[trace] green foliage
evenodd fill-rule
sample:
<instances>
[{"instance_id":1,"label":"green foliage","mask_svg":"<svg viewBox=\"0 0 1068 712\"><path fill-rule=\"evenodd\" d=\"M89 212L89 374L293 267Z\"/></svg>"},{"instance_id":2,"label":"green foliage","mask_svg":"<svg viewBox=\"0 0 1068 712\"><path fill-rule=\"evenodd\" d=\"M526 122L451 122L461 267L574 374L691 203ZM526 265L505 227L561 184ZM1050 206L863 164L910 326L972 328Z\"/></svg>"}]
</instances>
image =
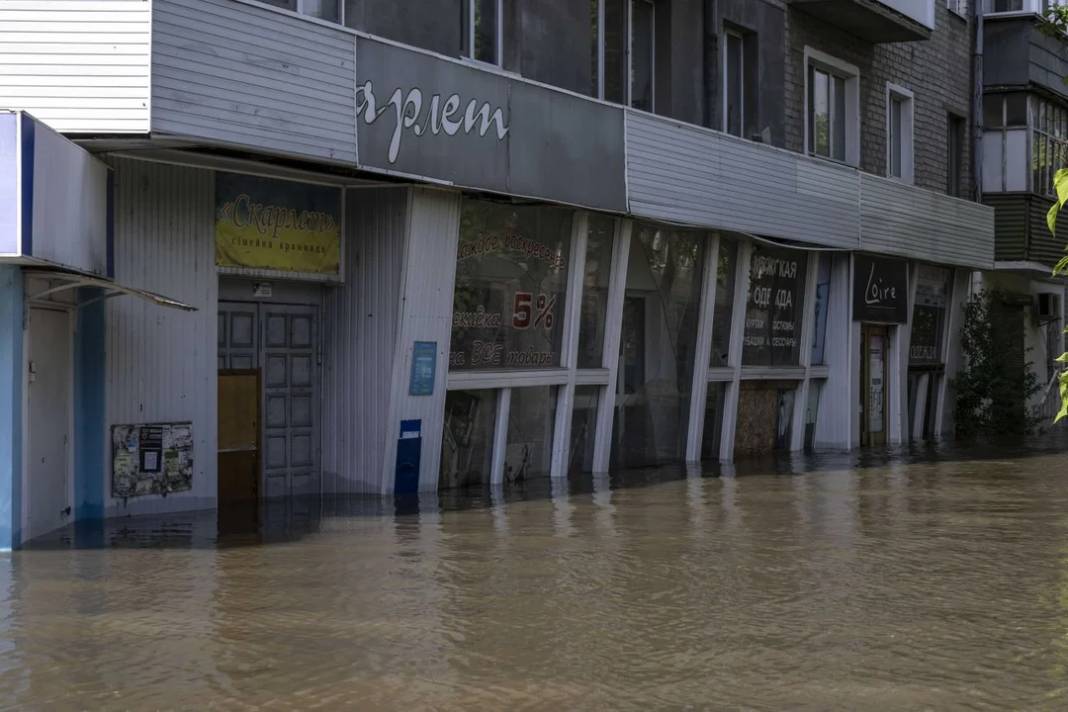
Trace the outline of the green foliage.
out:
<instances>
[{"instance_id":1,"label":"green foliage","mask_svg":"<svg viewBox=\"0 0 1068 712\"><path fill-rule=\"evenodd\" d=\"M1004 307L1004 294L984 291L971 297L964 307L964 317L961 335L963 366L955 381L957 435L963 439L1017 437L1028 434L1038 425L1038 420L1030 415L1026 402L1042 388L1025 358L1022 329L1023 311Z\"/></svg>"},{"instance_id":2,"label":"green foliage","mask_svg":"<svg viewBox=\"0 0 1068 712\"><path fill-rule=\"evenodd\" d=\"M1059 212L1068 200L1068 169L1060 169L1055 174L1054 181L1057 197L1047 216L1048 227L1055 236L1056 233L1056 223ZM1055 423L1068 417L1068 370L1062 370L1059 376L1059 389L1062 405L1054 420ZM1059 26L1063 31L1068 25L1068 6L1056 6L1050 9L1050 13L1056 12L1061 22ZM1053 276L1061 276L1068 275L1068 254L1057 262L1053 270ZM1068 364L1068 352L1057 358L1057 363Z\"/></svg>"}]
</instances>

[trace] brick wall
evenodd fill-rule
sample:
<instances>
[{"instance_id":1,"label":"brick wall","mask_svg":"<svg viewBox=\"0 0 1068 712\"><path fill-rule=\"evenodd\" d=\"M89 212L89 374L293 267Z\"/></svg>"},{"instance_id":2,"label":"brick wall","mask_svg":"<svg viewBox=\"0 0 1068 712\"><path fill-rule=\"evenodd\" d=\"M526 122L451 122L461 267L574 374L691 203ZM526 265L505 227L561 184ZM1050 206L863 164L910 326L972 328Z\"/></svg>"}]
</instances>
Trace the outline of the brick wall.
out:
<instances>
[{"instance_id":1,"label":"brick wall","mask_svg":"<svg viewBox=\"0 0 1068 712\"><path fill-rule=\"evenodd\" d=\"M944 2L936 2L936 28L930 39L913 42L872 44L859 39L792 6L787 11L787 59L784 109L786 130L786 148L800 152L804 150L804 48L808 46L857 66L860 72L861 170L886 176L886 84L891 81L914 92L914 145L915 185L944 193L947 180L947 115L951 111L970 118L972 23L949 11ZM971 122L967 119L969 134L965 141L962 178L966 187L971 185Z\"/></svg>"}]
</instances>

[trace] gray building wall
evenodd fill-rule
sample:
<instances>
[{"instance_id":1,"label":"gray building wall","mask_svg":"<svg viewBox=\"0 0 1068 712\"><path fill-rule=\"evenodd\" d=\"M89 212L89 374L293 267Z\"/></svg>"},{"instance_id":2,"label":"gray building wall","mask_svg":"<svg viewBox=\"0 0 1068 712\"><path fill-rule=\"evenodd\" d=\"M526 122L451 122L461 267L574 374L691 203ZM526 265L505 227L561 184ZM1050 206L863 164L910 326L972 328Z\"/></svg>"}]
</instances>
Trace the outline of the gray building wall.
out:
<instances>
[{"instance_id":1,"label":"gray building wall","mask_svg":"<svg viewBox=\"0 0 1068 712\"><path fill-rule=\"evenodd\" d=\"M345 24L350 27L389 39L454 57L460 55L462 50L461 0L344 0Z\"/></svg>"},{"instance_id":2,"label":"gray building wall","mask_svg":"<svg viewBox=\"0 0 1068 712\"><path fill-rule=\"evenodd\" d=\"M944 3L936 3L936 28L929 40L899 43L873 44L863 41L792 6L787 11L788 48L785 83L786 148L796 151L804 151L804 111L805 81L804 48L808 46L857 66L860 72L861 154L860 169L878 175L886 175L886 85L889 81L914 91L914 133L915 185L939 192L946 191L948 154L947 136L949 111L967 118L971 113L971 22L949 11ZM969 134L965 141L961 171L963 185L972 185L970 121Z\"/></svg>"}]
</instances>

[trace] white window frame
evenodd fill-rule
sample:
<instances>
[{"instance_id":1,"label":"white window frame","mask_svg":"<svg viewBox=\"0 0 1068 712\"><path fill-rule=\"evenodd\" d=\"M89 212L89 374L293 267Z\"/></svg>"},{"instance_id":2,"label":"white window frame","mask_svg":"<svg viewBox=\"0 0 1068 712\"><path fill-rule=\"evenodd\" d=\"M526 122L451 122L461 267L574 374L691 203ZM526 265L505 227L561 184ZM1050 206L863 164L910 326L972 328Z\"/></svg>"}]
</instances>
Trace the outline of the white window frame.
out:
<instances>
[{"instance_id":1,"label":"white window frame","mask_svg":"<svg viewBox=\"0 0 1068 712\"><path fill-rule=\"evenodd\" d=\"M946 0L947 9L951 12L960 17L967 19L968 5L969 0Z\"/></svg>"},{"instance_id":2,"label":"white window frame","mask_svg":"<svg viewBox=\"0 0 1068 712\"><path fill-rule=\"evenodd\" d=\"M723 34L724 38L722 56L722 129L724 133L729 133L728 116L728 56L729 38L734 37L741 43L742 50L740 58L740 66L739 70L741 95L740 100L740 123L741 137L745 138L745 102L746 98L745 75L745 37L741 32L731 29L726 29Z\"/></svg>"},{"instance_id":3,"label":"white window frame","mask_svg":"<svg viewBox=\"0 0 1068 712\"><path fill-rule=\"evenodd\" d=\"M650 8L651 13L650 36L651 59L650 74L650 106L648 111L655 112L656 108L656 66L657 62L656 51L656 3L652 0L629 0L627 7L627 30L628 40L627 47L628 51L627 56L628 81L626 103L633 109L634 59L633 45L634 41L634 5L638 2L646 3Z\"/></svg>"},{"instance_id":4,"label":"white window frame","mask_svg":"<svg viewBox=\"0 0 1068 712\"><path fill-rule=\"evenodd\" d=\"M860 103L860 71L856 66L808 46L804 50L804 104L803 108L804 124L804 150L805 154L819 159L856 166L860 164L860 140L861 126ZM844 78L846 95L845 100L845 157L843 161L815 154L810 143L810 101L809 70L812 66Z\"/></svg>"},{"instance_id":5,"label":"white window frame","mask_svg":"<svg viewBox=\"0 0 1068 712\"><path fill-rule=\"evenodd\" d=\"M892 179L908 184L914 184L914 93L905 87L889 82L886 85L885 97L886 103L886 175ZM891 130L892 107L895 100L901 104L902 113L901 122L900 160L901 176L891 176L892 156L894 149Z\"/></svg>"},{"instance_id":6,"label":"white window frame","mask_svg":"<svg viewBox=\"0 0 1068 712\"><path fill-rule=\"evenodd\" d=\"M496 0L496 51L495 62L486 62L475 57L475 43L476 3L480 0L464 0L468 16L467 21L467 45L464 49L462 56L466 59L481 64L489 64L490 66L503 67L504 45L504 0Z\"/></svg>"},{"instance_id":7,"label":"white window frame","mask_svg":"<svg viewBox=\"0 0 1068 712\"><path fill-rule=\"evenodd\" d=\"M309 0L296 0L296 13L324 22L329 22L333 25L333 21L319 18L309 13L306 8ZM336 24L344 25L344 2L341 0L333 0L337 8L338 19Z\"/></svg>"}]
</instances>

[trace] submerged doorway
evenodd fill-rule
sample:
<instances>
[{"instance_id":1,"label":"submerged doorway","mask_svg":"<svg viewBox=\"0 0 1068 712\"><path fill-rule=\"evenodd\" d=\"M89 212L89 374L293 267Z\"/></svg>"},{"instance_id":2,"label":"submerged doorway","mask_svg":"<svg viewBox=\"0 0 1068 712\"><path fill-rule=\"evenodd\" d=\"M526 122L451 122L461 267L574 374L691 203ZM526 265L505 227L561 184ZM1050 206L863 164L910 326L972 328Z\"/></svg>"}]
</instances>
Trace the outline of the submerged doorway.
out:
<instances>
[{"instance_id":1,"label":"submerged doorway","mask_svg":"<svg viewBox=\"0 0 1068 712\"><path fill-rule=\"evenodd\" d=\"M237 371L258 373L259 428L257 497L271 498L318 494L321 486L319 412L320 394L318 360L319 307L315 305L219 301L218 358L221 395L223 373ZM224 477L220 471L220 485Z\"/></svg>"},{"instance_id":2,"label":"submerged doorway","mask_svg":"<svg viewBox=\"0 0 1068 712\"><path fill-rule=\"evenodd\" d=\"M861 347L861 365L860 402L861 418L861 446L884 446L887 441L887 356L889 344L889 329L885 326L865 324L862 326Z\"/></svg>"}]
</instances>

